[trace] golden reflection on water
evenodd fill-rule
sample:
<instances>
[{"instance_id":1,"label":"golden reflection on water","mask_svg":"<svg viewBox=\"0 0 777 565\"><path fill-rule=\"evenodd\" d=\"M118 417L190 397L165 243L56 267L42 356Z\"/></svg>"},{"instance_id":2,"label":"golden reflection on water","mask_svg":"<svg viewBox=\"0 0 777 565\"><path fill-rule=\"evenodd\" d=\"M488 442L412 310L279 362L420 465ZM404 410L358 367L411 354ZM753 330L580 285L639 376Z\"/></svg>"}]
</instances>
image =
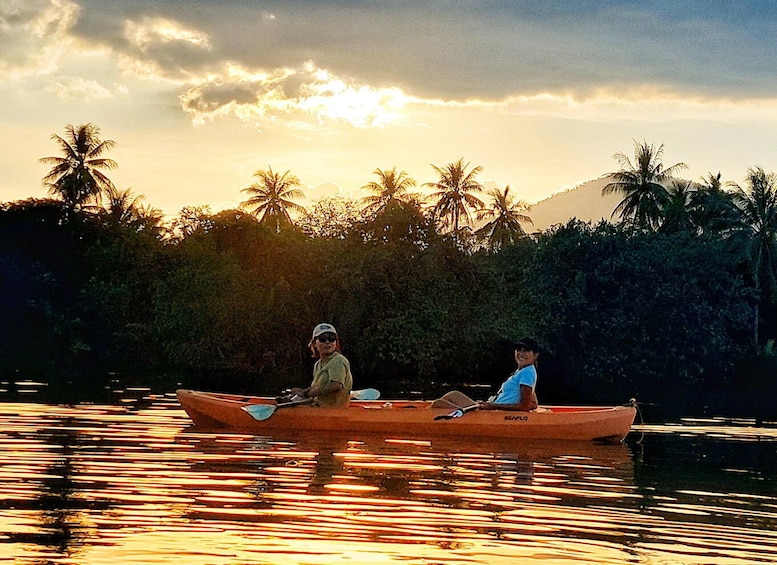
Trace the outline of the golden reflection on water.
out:
<instances>
[{"instance_id":1,"label":"golden reflection on water","mask_svg":"<svg viewBox=\"0 0 777 565\"><path fill-rule=\"evenodd\" d=\"M743 445L755 440L777 446L774 430L710 421L638 428L645 438L681 438L678 444L600 446L581 442L520 443L368 437L335 437L301 433L270 437L195 430L171 396L149 396L145 409L132 404L64 406L29 403L0 403L0 563L35 564L181 563L190 564L285 563L447 563L488 564L536 561L559 563L740 563L777 561L775 474L744 460L721 458L705 468L709 444L698 444L699 438L725 438Z\"/></svg>"}]
</instances>

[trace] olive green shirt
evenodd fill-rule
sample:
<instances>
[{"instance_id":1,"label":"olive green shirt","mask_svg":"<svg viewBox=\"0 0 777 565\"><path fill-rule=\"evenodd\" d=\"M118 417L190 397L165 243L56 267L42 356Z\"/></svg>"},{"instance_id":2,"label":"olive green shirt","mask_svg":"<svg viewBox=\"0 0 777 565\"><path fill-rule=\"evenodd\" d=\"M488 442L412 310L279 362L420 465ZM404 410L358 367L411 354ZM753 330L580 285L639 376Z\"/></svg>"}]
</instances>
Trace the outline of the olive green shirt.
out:
<instances>
[{"instance_id":1,"label":"olive green shirt","mask_svg":"<svg viewBox=\"0 0 777 565\"><path fill-rule=\"evenodd\" d=\"M313 373L313 381L311 386L318 388L323 387L330 383L335 382L342 384L342 388L335 393L318 396L316 400L316 405L327 407L343 407L349 404L353 380L349 362L345 356L338 352L334 352L327 360L320 359L314 364Z\"/></svg>"}]
</instances>

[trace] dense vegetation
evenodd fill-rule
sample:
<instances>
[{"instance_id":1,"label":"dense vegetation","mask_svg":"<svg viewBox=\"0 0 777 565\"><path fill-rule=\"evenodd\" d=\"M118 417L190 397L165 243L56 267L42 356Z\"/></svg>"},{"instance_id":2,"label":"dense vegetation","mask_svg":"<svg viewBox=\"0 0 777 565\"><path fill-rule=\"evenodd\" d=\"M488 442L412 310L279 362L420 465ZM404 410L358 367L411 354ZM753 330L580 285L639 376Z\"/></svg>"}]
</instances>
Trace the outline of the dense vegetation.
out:
<instances>
[{"instance_id":1,"label":"dense vegetation","mask_svg":"<svg viewBox=\"0 0 777 565\"><path fill-rule=\"evenodd\" d=\"M259 171L246 205L254 211L187 208L171 223L96 172L116 165L100 155L113 144L101 141L95 126L69 127L66 139L55 136L65 157L43 159L56 166L46 180L54 198L9 202L0 207L0 371L47 376L117 372L178 373L187 385L225 390L270 392L308 380L311 361L306 346L312 325L325 320L337 325L359 386L377 386L387 394L416 391L430 396L455 385L501 382L511 369L511 341L522 335L534 335L543 346L538 392L542 402L622 402L635 395L642 402L688 410L710 403L719 409L768 415L769 408L757 402L775 393L773 341L777 330L775 176L756 167L749 171L745 188L722 186L718 174L701 183L678 183L660 165L661 148L636 143L634 166L625 155L609 189L624 193L621 222L592 225L575 221L527 236L525 209L506 189L493 191L491 206L479 199L478 169L461 161L433 169L440 179L427 185L437 192L428 204L410 192L416 183L403 172L375 170L378 180L364 186L375 194L360 202L327 199L294 222L290 214L300 181L288 172ZM485 222L476 233L469 228L473 214Z\"/></svg>"}]
</instances>

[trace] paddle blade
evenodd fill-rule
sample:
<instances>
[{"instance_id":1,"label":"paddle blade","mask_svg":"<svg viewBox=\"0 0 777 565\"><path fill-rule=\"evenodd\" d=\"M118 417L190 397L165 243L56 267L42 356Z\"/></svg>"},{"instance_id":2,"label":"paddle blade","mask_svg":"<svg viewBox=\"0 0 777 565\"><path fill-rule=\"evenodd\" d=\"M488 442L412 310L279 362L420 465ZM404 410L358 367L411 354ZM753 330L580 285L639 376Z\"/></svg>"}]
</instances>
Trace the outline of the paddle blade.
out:
<instances>
[{"instance_id":1,"label":"paddle blade","mask_svg":"<svg viewBox=\"0 0 777 565\"><path fill-rule=\"evenodd\" d=\"M351 392L351 399L356 400L376 400L380 398L381 393L377 389L371 388L366 389L356 390Z\"/></svg>"},{"instance_id":2,"label":"paddle blade","mask_svg":"<svg viewBox=\"0 0 777 565\"><path fill-rule=\"evenodd\" d=\"M242 406L242 409L252 416L255 420L262 421L268 419L277 410L277 406L273 404L255 404L251 405Z\"/></svg>"},{"instance_id":3,"label":"paddle blade","mask_svg":"<svg viewBox=\"0 0 777 565\"><path fill-rule=\"evenodd\" d=\"M316 400L313 398L307 398L289 402L274 404L255 404L242 406L242 409L250 414L255 419L259 421L266 420L274 414L277 409L311 404Z\"/></svg>"}]
</instances>

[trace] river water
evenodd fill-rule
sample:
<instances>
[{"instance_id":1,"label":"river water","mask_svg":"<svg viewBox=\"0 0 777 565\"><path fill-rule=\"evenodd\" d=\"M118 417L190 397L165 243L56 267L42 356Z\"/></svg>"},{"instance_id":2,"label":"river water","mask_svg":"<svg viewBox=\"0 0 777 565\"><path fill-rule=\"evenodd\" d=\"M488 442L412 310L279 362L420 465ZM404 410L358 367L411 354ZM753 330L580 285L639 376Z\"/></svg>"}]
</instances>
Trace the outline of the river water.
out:
<instances>
[{"instance_id":1,"label":"river water","mask_svg":"<svg viewBox=\"0 0 777 565\"><path fill-rule=\"evenodd\" d=\"M43 402L33 394L0 401L0 562L24 565L77 564L342 564L383 563L419 564L585 563L726 564L777 562L777 425L756 428L750 421L716 419L637 424L625 443L606 446L578 442L488 443L470 439L435 441L357 435L336 437L308 434L261 436L193 429L172 393L155 394L140 388L126 391L114 402L70 405Z\"/></svg>"}]
</instances>

